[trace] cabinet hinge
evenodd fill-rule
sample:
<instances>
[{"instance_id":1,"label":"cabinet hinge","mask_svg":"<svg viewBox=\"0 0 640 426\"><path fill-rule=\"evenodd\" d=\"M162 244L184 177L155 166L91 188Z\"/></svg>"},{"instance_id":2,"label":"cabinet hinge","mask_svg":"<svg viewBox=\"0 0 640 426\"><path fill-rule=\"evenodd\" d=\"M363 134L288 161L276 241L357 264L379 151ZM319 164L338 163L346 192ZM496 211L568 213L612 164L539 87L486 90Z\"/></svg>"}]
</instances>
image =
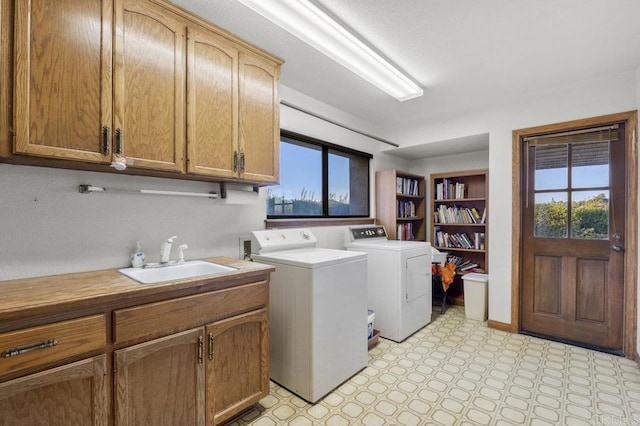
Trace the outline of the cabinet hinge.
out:
<instances>
[{"instance_id":1,"label":"cabinet hinge","mask_svg":"<svg viewBox=\"0 0 640 426\"><path fill-rule=\"evenodd\" d=\"M204 340L202 336L199 336L198 341L198 362L199 364L203 364L204 341Z\"/></svg>"},{"instance_id":2,"label":"cabinet hinge","mask_svg":"<svg viewBox=\"0 0 640 426\"><path fill-rule=\"evenodd\" d=\"M213 360L214 354L214 338L213 333L209 333L208 336L208 356L209 360Z\"/></svg>"}]
</instances>

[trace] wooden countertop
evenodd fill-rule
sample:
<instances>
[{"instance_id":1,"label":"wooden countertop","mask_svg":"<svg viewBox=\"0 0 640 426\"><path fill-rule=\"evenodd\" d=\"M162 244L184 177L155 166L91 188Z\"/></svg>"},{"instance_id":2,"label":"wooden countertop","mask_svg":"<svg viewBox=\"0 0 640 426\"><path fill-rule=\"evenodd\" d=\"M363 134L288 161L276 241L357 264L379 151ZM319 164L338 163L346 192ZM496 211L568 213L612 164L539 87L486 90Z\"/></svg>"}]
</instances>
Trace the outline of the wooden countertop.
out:
<instances>
[{"instance_id":1,"label":"wooden countertop","mask_svg":"<svg viewBox=\"0 0 640 426\"><path fill-rule=\"evenodd\" d=\"M3 281L0 282L0 332L52 320L104 311L106 307L112 309L231 287L261 280L276 269L273 266L225 257L213 257L204 260L236 268L238 270L205 277L184 279L153 284L141 284L114 269Z\"/></svg>"}]
</instances>

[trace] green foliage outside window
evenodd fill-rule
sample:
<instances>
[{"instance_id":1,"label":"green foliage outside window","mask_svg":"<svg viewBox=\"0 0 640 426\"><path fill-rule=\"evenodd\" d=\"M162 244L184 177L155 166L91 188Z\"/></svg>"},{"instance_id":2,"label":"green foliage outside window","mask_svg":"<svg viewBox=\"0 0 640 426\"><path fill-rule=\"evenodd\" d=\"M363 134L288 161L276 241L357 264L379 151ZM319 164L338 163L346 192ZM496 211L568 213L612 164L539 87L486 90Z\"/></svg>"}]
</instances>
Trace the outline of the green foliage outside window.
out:
<instances>
[{"instance_id":1,"label":"green foliage outside window","mask_svg":"<svg viewBox=\"0 0 640 426\"><path fill-rule=\"evenodd\" d=\"M600 194L588 200L573 202L571 220L572 238L583 239L607 239L609 234L609 205L608 200L604 194ZM568 226L568 210L566 201L557 201L553 200L549 202L536 204L534 213L535 229L534 235L538 237L557 238L566 238Z\"/></svg>"}]
</instances>

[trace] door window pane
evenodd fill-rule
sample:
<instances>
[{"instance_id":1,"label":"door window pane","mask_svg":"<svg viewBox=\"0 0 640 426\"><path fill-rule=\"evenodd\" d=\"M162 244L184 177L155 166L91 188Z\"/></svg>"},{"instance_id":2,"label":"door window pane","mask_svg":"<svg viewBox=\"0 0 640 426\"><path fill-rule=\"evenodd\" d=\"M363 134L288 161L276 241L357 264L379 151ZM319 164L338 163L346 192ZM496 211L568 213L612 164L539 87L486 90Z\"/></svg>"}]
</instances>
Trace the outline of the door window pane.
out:
<instances>
[{"instance_id":1,"label":"door window pane","mask_svg":"<svg viewBox=\"0 0 640 426\"><path fill-rule=\"evenodd\" d=\"M562 144L560 145L539 145L535 147L535 190L564 189L568 187L568 145Z\"/></svg>"},{"instance_id":2,"label":"door window pane","mask_svg":"<svg viewBox=\"0 0 640 426\"><path fill-rule=\"evenodd\" d=\"M609 142L597 142L591 143L576 144L572 145L572 166L571 170L572 176L572 188L609 187Z\"/></svg>"},{"instance_id":3,"label":"door window pane","mask_svg":"<svg viewBox=\"0 0 640 426\"><path fill-rule=\"evenodd\" d=\"M608 239L609 233L609 190L603 191L577 191L572 193L572 238L583 239Z\"/></svg>"},{"instance_id":4,"label":"door window pane","mask_svg":"<svg viewBox=\"0 0 640 426\"><path fill-rule=\"evenodd\" d=\"M330 216L343 216L364 215L368 215L368 184L369 178L368 159L335 151L336 150L329 150L328 159L328 179L329 201L328 207Z\"/></svg>"},{"instance_id":5,"label":"door window pane","mask_svg":"<svg viewBox=\"0 0 640 426\"><path fill-rule=\"evenodd\" d=\"M552 193L539 193L535 194L534 227L534 236L546 238L566 238L568 235L568 196L566 192L556 192Z\"/></svg>"},{"instance_id":6,"label":"door window pane","mask_svg":"<svg viewBox=\"0 0 640 426\"><path fill-rule=\"evenodd\" d=\"M269 187L267 191L267 215L286 216L322 216L322 147L301 143L293 143L280 141L280 185Z\"/></svg>"}]
</instances>

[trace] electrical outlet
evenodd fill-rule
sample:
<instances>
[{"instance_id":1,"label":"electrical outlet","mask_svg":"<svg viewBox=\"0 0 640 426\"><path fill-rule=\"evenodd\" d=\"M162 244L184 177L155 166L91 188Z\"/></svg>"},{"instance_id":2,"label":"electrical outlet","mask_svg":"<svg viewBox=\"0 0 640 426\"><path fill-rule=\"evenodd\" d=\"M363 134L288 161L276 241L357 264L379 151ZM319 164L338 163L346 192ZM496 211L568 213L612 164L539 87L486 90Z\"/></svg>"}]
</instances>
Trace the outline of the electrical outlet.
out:
<instances>
[{"instance_id":1,"label":"electrical outlet","mask_svg":"<svg viewBox=\"0 0 640 426\"><path fill-rule=\"evenodd\" d=\"M249 236L243 236L239 237L239 259L246 260L250 260L251 254L251 237Z\"/></svg>"}]
</instances>

